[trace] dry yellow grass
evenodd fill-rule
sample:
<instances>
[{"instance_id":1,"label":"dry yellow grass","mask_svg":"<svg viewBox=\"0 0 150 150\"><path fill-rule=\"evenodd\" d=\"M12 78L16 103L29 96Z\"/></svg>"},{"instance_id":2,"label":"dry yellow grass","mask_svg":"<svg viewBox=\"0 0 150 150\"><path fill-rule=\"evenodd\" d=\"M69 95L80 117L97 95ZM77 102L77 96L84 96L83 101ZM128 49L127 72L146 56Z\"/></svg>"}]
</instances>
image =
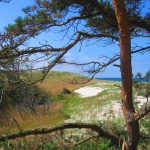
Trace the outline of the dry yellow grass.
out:
<instances>
[{"instance_id":1,"label":"dry yellow grass","mask_svg":"<svg viewBox=\"0 0 150 150\"><path fill-rule=\"evenodd\" d=\"M56 102L52 102L50 106L48 111L44 114L44 106L41 105L41 106L36 107L36 114L38 115L33 115L29 112L26 112L22 113L23 119L20 115L15 109L11 109L11 110L9 113L5 114L5 119L3 116L3 121L1 120L2 125L0 129L0 135L5 134L8 132L15 132L19 131L19 128L22 130L26 130L35 128L40 127L48 127L54 125L59 122L65 119L63 115L61 114L61 110L63 106L64 101L58 101ZM10 119L6 119L6 117L8 118ZM16 122L14 120L15 118ZM11 116L10 114L11 111ZM46 107L48 107L47 105ZM19 124L19 127L18 126Z\"/></svg>"},{"instance_id":2,"label":"dry yellow grass","mask_svg":"<svg viewBox=\"0 0 150 150\"><path fill-rule=\"evenodd\" d=\"M38 85L47 91L52 93L54 95L59 93L62 92L63 88L66 88L70 90L71 91L75 90L75 89L79 88L84 85L84 86L87 85L92 84L97 82L97 80L94 80L94 79L89 82L85 84L72 84L72 82L74 79L78 81L82 81L81 82L84 80L87 80L87 78L80 75L67 72L50 72L49 74L42 83L38 83Z\"/></svg>"},{"instance_id":3,"label":"dry yellow grass","mask_svg":"<svg viewBox=\"0 0 150 150\"><path fill-rule=\"evenodd\" d=\"M2 112L0 112L0 135L5 134L6 134L9 129L9 132L15 132L19 131L19 128L22 130L26 130L44 126L47 127L54 125L60 122L66 118L61 114L61 110L65 101L66 100L58 100L60 101L55 101L50 103L50 106L49 111L44 114L44 106L42 105L36 107L36 111L37 115L33 115L29 112L24 112L22 113L23 119L21 116L17 110L16 112L16 109L11 107ZM72 91L82 86L83 85L77 84L71 84L70 82L74 79L82 81L84 79L88 79L86 78L76 74L65 72L50 72L43 82L42 83L38 83L38 85L46 91L51 93L52 95L56 95L62 92L63 88L66 88ZM97 82L96 80L93 80L88 83L85 85L90 84ZM34 72L35 76L40 73L38 72ZM15 122L13 118L15 118L16 122ZM11 126L10 124L11 121Z\"/></svg>"}]
</instances>

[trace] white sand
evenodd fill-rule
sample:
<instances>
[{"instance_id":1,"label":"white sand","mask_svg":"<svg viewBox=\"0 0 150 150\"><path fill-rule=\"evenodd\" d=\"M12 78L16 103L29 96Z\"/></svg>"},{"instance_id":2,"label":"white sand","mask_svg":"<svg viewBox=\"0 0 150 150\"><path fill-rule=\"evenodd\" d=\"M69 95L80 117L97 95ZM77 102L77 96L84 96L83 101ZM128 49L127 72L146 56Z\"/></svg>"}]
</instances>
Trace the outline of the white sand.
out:
<instances>
[{"instance_id":1,"label":"white sand","mask_svg":"<svg viewBox=\"0 0 150 150\"><path fill-rule=\"evenodd\" d=\"M99 93L103 91L103 89L98 87L85 87L78 89L73 92L75 92L81 95L79 96L82 98L84 98L94 96L95 96Z\"/></svg>"},{"instance_id":2,"label":"white sand","mask_svg":"<svg viewBox=\"0 0 150 150\"><path fill-rule=\"evenodd\" d=\"M123 117L123 114L121 104L117 102L111 102L111 103L106 105L103 107L102 108L101 112L98 112L96 115L97 120L102 121L100 120L105 120L110 119L108 120L114 119L114 116L116 118Z\"/></svg>"},{"instance_id":3,"label":"white sand","mask_svg":"<svg viewBox=\"0 0 150 150\"><path fill-rule=\"evenodd\" d=\"M136 99L137 103L138 101L138 106L139 108L145 105L146 103L147 105L147 101L146 97L142 96L137 96Z\"/></svg>"},{"instance_id":4,"label":"white sand","mask_svg":"<svg viewBox=\"0 0 150 150\"><path fill-rule=\"evenodd\" d=\"M79 96L82 98L84 98L94 96L95 96L99 93L103 91L105 89L98 87L90 87L86 86L88 87L83 87L74 91L75 92L81 95ZM138 104L139 108L141 106L145 104L146 104L147 100L145 97L141 96L137 96L135 100L140 103Z\"/></svg>"},{"instance_id":5,"label":"white sand","mask_svg":"<svg viewBox=\"0 0 150 150\"><path fill-rule=\"evenodd\" d=\"M104 120L109 118L113 118L114 115L116 118L121 117L123 117L122 108L122 104L114 101L113 102L108 104L101 108L103 109L99 112L99 111L98 109L96 113L95 111L95 116L97 119L95 120ZM91 87L87 86L89 87L85 87L75 90L76 93L80 94L80 97L83 98L92 96L96 96L96 95L104 90L104 88L96 87ZM147 100L145 97L141 96L137 96L135 100L136 101L138 102L138 107L140 108L144 105L146 104ZM91 113L86 113L89 114L88 116L88 118L90 114ZM86 119L85 117L84 115L84 119Z\"/></svg>"}]
</instances>

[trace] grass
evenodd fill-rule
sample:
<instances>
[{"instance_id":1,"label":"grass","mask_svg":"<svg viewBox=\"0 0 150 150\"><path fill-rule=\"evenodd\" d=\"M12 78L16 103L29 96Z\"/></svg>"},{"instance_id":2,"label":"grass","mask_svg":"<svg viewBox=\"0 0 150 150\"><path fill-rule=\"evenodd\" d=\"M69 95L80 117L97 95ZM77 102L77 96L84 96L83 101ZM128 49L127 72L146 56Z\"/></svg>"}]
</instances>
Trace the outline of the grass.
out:
<instances>
[{"instance_id":1,"label":"grass","mask_svg":"<svg viewBox=\"0 0 150 150\"><path fill-rule=\"evenodd\" d=\"M107 107L110 107L109 112L113 111L112 109L111 111L111 105L112 105L118 101L119 101L120 97L119 88L114 88L114 85L112 85L116 82L108 82L110 83L100 81L100 82L90 85L93 86L103 86L104 90L96 96L84 98L81 98L77 95L75 95L69 99L65 101L64 106L62 111L67 117L68 115L68 120L65 120L65 122L82 122L87 123L87 122L91 123L96 122L94 123L99 123L100 120L102 123L102 116L105 114L101 113L105 108L107 103ZM104 116L104 119L107 119L107 117L112 117L112 116L108 114ZM114 92L113 94L112 92L112 88Z\"/></svg>"},{"instance_id":2,"label":"grass","mask_svg":"<svg viewBox=\"0 0 150 150\"><path fill-rule=\"evenodd\" d=\"M76 89L80 88L83 85L79 84L73 84L71 83L75 80L80 81L84 81L88 79L87 77L84 77L80 75L68 72L57 72L53 71L51 72L47 75L45 79L42 83L38 83L38 85L47 91L52 93L54 95L61 93L64 88L69 89L67 90L74 91ZM84 85L88 85L98 82L95 80L93 80L88 83Z\"/></svg>"},{"instance_id":3,"label":"grass","mask_svg":"<svg viewBox=\"0 0 150 150\"><path fill-rule=\"evenodd\" d=\"M11 112L11 117L10 114L5 114L5 118L6 116L6 115L10 117L9 121L5 119L5 120L1 121L2 125L1 123L0 133L1 135L4 134L9 130L9 132L15 132L19 131L19 129L16 123L13 119L14 117L17 122L18 123L21 130L26 130L35 128L40 127L48 127L53 126L64 120L66 118L61 114L61 110L63 106L64 102L65 101L61 101L57 102L52 102L48 111L44 115L44 110L43 106L38 106L36 109L36 111L37 115L32 115L29 111L27 112L23 112L22 114L22 118L19 113L14 108Z\"/></svg>"},{"instance_id":4,"label":"grass","mask_svg":"<svg viewBox=\"0 0 150 150\"><path fill-rule=\"evenodd\" d=\"M126 136L124 119L121 117L117 117L113 116L113 111L111 108L112 105L120 102L120 83L109 81L100 81L94 80L84 86L102 87L104 90L96 96L84 98L80 98L79 95L73 92L76 89L81 87L81 85L73 85L69 82L74 80L72 79L84 80L88 78L82 76L71 73L65 72L50 72L41 85L39 82L38 85L47 91L51 93L53 101L51 103L49 110L44 115L44 109L43 105L36 107L37 116L33 115L28 112L23 112L23 120L20 115L20 114L13 109L6 110L5 115L5 117L1 117L0 124L1 128L0 129L0 134L4 134L8 129L8 122L10 116L15 118L21 129L24 130L43 127L49 127L64 122L68 123L75 122L85 122L94 123L99 125L111 132L116 134L120 133L122 137ZM66 134L60 139L58 138L56 143L56 137L59 137L54 134L51 138L48 134L46 138L48 142L40 144L46 149L56 149L58 143L64 143L64 138L68 138L65 141L73 139L77 141L81 140L84 137L89 136L94 133L92 133L86 130L70 130L65 132ZM82 145L72 149L72 150L89 148L89 147L93 150L98 148L105 149L118 149L115 147L111 147L109 140L104 139L100 138L100 139L88 142ZM144 119L140 121L140 126L142 126L146 129L145 133L147 133L149 124L149 118L150 120L149 114L145 121ZM19 131L17 124L13 121L10 127L9 132L14 132ZM72 93L70 94L63 94L62 92L64 88L69 89ZM146 150L144 143L148 143L146 144L149 145L148 141L143 142L143 139L140 143L140 148L144 148ZM102 113L106 107L110 107L108 109L109 111L105 114ZM34 75L40 75L40 73L34 72ZM34 142L32 139L32 142L38 144L39 140ZM30 141L28 141L28 146L33 144L29 144ZM6 113L8 119L6 121ZM2 116L4 114L0 114ZM101 119L103 116L103 120ZM70 136L70 132L72 133Z\"/></svg>"},{"instance_id":5,"label":"grass","mask_svg":"<svg viewBox=\"0 0 150 150\"><path fill-rule=\"evenodd\" d=\"M62 113L62 110L66 101L72 99L73 96L74 98L74 94L61 94L64 88L68 89L72 91L82 86L80 85L74 85L69 82L73 81L75 79L79 80L83 80L87 79L87 78L80 75L67 72L57 72L54 71L50 72L42 83L38 83L38 85L44 89L46 91L51 93L53 101L51 102L49 110L45 115L44 113L44 109L43 105L36 107L36 111L37 115L32 115L29 111L25 112L22 112L23 120L22 118L16 109L12 107L8 108L3 111L0 111L0 135L5 134L8 130L9 128L9 132L15 132L19 131L18 127L13 118L15 118L15 119L19 125L19 127L23 130L31 129L44 126L47 127L53 126L61 122L66 119L67 116ZM42 74L38 71L34 71L32 77L36 79L37 78ZM87 85L98 82L94 80L87 84ZM78 103L76 100L76 105Z\"/></svg>"}]
</instances>

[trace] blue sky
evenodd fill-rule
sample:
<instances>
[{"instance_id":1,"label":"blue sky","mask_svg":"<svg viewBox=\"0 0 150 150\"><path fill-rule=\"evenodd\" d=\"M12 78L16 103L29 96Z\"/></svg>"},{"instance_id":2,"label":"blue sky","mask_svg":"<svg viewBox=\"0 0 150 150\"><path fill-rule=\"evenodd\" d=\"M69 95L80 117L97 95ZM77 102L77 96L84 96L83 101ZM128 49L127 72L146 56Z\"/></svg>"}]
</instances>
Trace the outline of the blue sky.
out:
<instances>
[{"instance_id":1,"label":"blue sky","mask_svg":"<svg viewBox=\"0 0 150 150\"><path fill-rule=\"evenodd\" d=\"M103 47L105 46L101 43L97 43L91 46L87 46L83 47L81 51L79 53L79 45L76 46L65 55L66 60L76 61L81 62L86 62L92 60L96 60L101 56L110 56L115 54L119 52L119 48L117 44L110 45ZM24 14L21 9L25 7L34 3L34 0L11 0L11 2L9 3L0 3L0 31L2 31L4 27L5 26L9 23L13 23L13 20L19 16L24 16ZM133 74L137 74L135 73L140 72L144 75L146 71L150 70L150 51L149 53L143 54L134 54L132 58L132 66ZM62 35L54 33L44 33L37 39L31 39L33 40L29 42L29 44L34 45L38 44L39 42L47 40L48 41L54 44L52 45L58 47L64 45L66 41L60 42L60 40ZM96 75L96 77L120 77L120 72L119 68L115 67L111 65L112 66L107 67L105 71L102 73ZM53 70L65 71L69 71L78 73L82 72L77 67L69 66L63 65L65 66L56 66ZM148 39L142 39L140 38L133 41L132 42L132 46L136 44L139 45L137 44L144 45L141 43L149 43ZM119 65L119 62L115 62L118 63Z\"/></svg>"}]
</instances>

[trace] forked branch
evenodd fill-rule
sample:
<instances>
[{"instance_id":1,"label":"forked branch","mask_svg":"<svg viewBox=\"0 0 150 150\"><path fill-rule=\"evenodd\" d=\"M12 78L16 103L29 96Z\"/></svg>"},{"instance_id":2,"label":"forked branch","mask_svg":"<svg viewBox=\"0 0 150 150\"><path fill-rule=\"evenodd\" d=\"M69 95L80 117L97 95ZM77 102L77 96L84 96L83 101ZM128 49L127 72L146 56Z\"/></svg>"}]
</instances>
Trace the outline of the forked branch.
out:
<instances>
[{"instance_id":1,"label":"forked branch","mask_svg":"<svg viewBox=\"0 0 150 150\"><path fill-rule=\"evenodd\" d=\"M141 113L137 115L136 114L135 121L137 121L146 116L150 111L150 106L146 107L145 107L144 111Z\"/></svg>"}]
</instances>

